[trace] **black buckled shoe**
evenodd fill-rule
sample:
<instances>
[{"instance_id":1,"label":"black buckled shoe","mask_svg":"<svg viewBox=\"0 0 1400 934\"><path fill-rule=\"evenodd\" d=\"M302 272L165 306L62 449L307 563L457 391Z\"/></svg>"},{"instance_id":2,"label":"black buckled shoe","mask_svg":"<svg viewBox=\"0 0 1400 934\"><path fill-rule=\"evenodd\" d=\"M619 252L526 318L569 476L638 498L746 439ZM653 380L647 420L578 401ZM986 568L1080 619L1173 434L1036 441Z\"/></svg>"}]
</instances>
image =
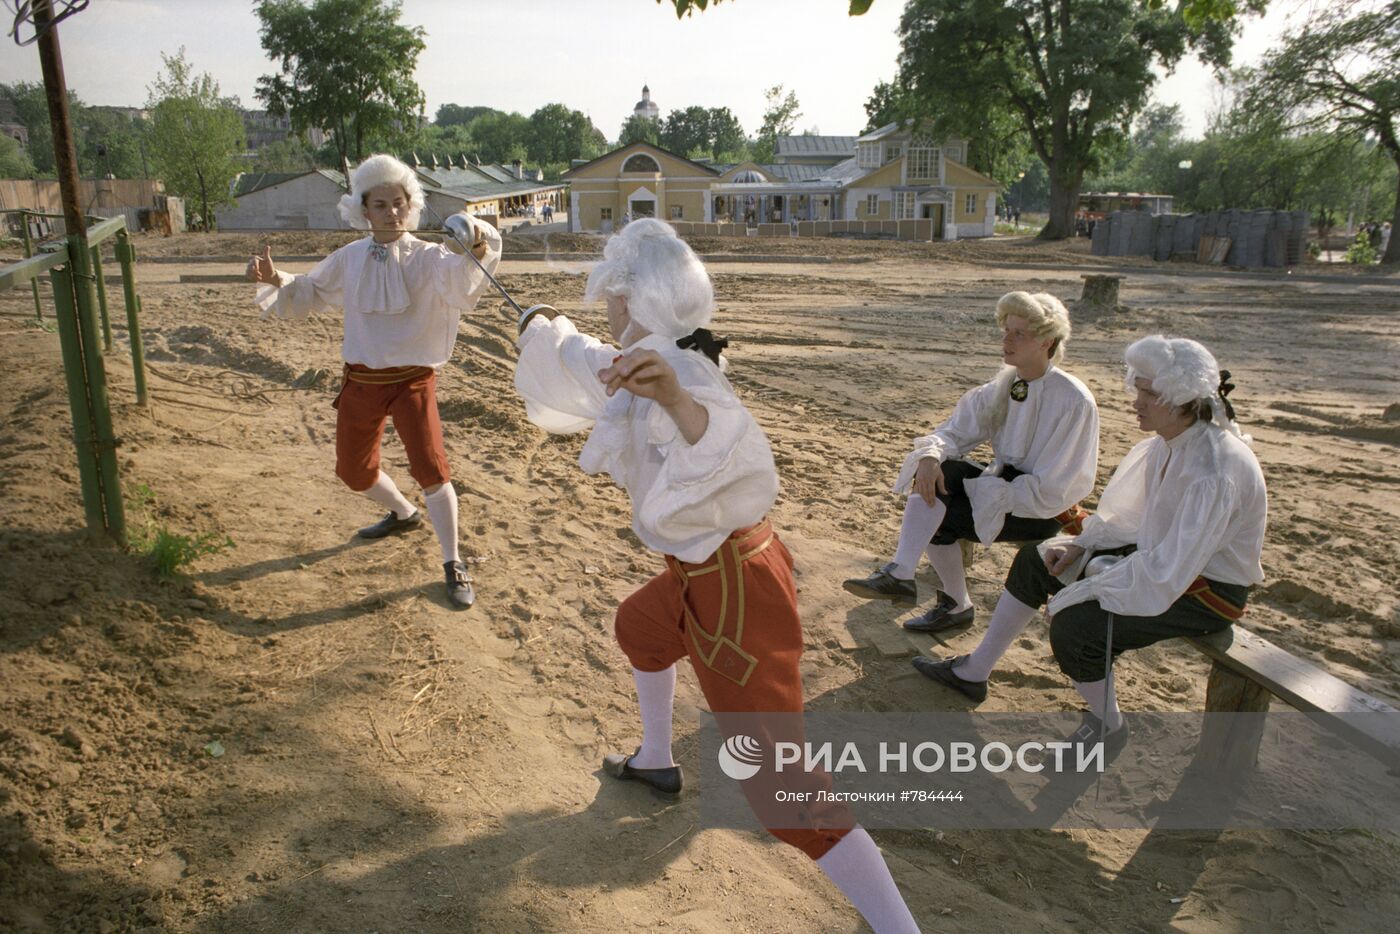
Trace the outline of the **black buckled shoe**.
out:
<instances>
[{"instance_id":1,"label":"black buckled shoe","mask_svg":"<svg viewBox=\"0 0 1400 934\"><path fill-rule=\"evenodd\" d=\"M607 773L620 780L633 780L641 782L666 795L679 795L683 786L683 775L680 765L656 769L643 769L632 767L629 762L637 753L631 755L611 754L605 757L603 767Z\"/></svg>"},{"instance_id":2,"label":"black buckled shoe","mask_svg":"<svg viewBox=\"0 0 1400 934\"><path fill-rule=\"evenodd\" d=\"M916 656L912 661L913 666L922 674L957 691L976 703L984 702L988 694L987 681L974 681L963 679L952 670L955 665L964 660L967 656L959 656L949 659L936 660L925 656Z\"/></svg>"},{"instance_id":3,"label":"black buckled shoe","mask_svg":"<svg viewBox=\"0 0 1400 934\"><path fill-rule=\"evenodd\" d=\"M904 629L915 632L934 633L970 626L974 621L975 609L971 606L963 610L955 610L955 601L941 590L937 592L938 599L933 607L920 616L906 621L902 624Z\"/></svg>"},{"instance_id":4,"label":"black buckled shoe","mask_svg":"<svg viewBox=\"0 0 1400 934\"><path fill-rule=\"evenodd\" d=\"M447 593L449 601L454 605L464 609L469 608L475 603L475 595L473 585L473 579L467 572L466 567L461 561L450 561L444 563Z\"/></svg>"},{"instance_id":5,"label":"black buckled shoe","mask_svg":"<svg viewBox=\"0 0 1400 934\"><path fill-rule=\"evenodd\" d=\"M1112 762L1124 749L1130 737L1130 730L1126 716L1119 728L1110 733L1104 733L1104 725L1100 718L1088 710L1083 710L1080 726L1064 740L1076 747L1084 747L1088 749L1101 742L1104 746L1104 765Z\"/></svg>"},{"instance_id":6,"label":"black buckled shoe","mask_svg":"<svg viewBox=\"0 0 1400 934\"><path fill-rule=\"evenodd\" d=\"M891 563L884 566L867 578L845 580L842 585L847 592L868 599L881 599L888 600L898 606L913 606L917 604L917 583L913 580L903 580L896 578L890 573L895 566Z\"/></svg>"},{"instance_id":7,"label":"black buckled shoe","mask_svg":"<svg viewBox=\"0 0 1400 934\"><path fill-rule=\"evenodd\" d=\"M359 538L372 540L383 538L392 534L398 534L418 527L422 521L422 512L416 509L401 520L391 509L386 516L377 523L358 529L356 534Z\"/></svg>"}]
</instances>

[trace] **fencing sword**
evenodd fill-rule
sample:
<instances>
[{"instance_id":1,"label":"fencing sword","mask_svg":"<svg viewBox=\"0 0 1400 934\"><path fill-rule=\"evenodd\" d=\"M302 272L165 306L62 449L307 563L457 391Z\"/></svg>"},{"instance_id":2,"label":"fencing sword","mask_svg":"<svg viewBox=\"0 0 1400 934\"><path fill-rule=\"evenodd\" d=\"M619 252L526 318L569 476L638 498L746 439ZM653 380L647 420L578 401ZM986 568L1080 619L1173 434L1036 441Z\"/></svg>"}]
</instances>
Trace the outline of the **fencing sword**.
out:
<instances>
[{"instance_id":1,"label":"fencing sword","mask_svg":"<svg viewBox=\"0 0 1400 934\"><path fill-rule=\"evenodd\" d=\"M560 312L549 304L535 304L524 310L520 306L473 252L469 244L465 243L461 235L441 217L425 198L424 206L446 234L452 238L462 249L464 254L475 264L485 277L500 293L517 315L518 334L523 334L529 323L535 316L542 315L547 319L554 319Z\"/></svg>"}]
</instances>

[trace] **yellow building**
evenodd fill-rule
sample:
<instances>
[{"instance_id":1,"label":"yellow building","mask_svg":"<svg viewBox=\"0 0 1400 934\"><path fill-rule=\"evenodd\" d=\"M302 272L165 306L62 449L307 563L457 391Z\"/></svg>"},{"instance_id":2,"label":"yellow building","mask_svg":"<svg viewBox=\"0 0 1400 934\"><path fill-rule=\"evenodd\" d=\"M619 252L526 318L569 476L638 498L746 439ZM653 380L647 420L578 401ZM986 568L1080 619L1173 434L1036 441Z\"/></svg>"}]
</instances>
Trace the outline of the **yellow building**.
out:
<instances>
[{"instance_id":1,"label":"yellow building","mask_svg":"<svg viewBox=\"0 0 1400 934\"><path fill-rule=\"evenodd\" d=\"M697 163L646 143L634 143L572 168L563 177L571 183L569 222L571 230L609 232L628 219L646 216L672 221L684 233L719 235L882 236L903 239L954 239L993 235L998 183L964 166L966 142L958 140L936 142L908 126L892 124L855 139L856 154L833 165L791 163L762 165L750 162L719 166Z\"/></svg>"}]
</instances>

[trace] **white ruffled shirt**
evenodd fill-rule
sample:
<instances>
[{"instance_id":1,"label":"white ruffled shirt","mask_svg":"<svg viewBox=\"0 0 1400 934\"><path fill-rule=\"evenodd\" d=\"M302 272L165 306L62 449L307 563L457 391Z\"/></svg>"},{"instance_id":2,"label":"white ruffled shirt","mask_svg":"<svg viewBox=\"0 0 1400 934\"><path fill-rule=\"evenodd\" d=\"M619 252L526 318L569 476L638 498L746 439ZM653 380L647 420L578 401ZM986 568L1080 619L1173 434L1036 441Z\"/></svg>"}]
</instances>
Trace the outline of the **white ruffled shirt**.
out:
<instances>
[{"instance_id":1,"label":"white ruffled shirt","mask_svg":"<svg viewBox=\"0 0 1400 934\"><path fill-rule=\"evenodd\" d=\"M1090 553L1135 544L1138 550L1095 576L1072 583L1049 600L1050 615L1079 603L1095 600L1107 611L1123 615L1152 617L1164 613L1198 577L1248 587L1265 579L1260 561L1267 516L1267 495L1264 477L1254 453L1242 440L1211 423L1198 422L1170 441L1155 435L1139 443L1126 455L1103 492L1097 512L1085 521L1081 535L1052 539L1041 545L1041 552L1066 542L1084 547L1085 555L1060 578L1069 581L1078 576Z\"/></svg>"},{"instance_id":2,"label":"white ruffled shirt","mask_svg":"<svg viewBox=\"0 0 1400 934\"><path fill-rule=\"evenodd\" d=\"M965 481L978 539L986 545L997 539L1008 513L1027 518L1054 518L1090 494L1096 479L1099 432L1098 411L1093 395L1079 379L1052 365L1042 377L1027 382L1027 396L1023 401L1008 400L1005 422L994 431L988 424L1000 394L1007 393L1010 383L1001 377L967 392L957 403L950 417L931 434L916 440L894 484L895 493L909 493L919 461L927 457L942 461L965 457L982 443L990 442L995 458L983 475ZM999 477L1003 466L1013 466L1024 473L1009 482Z\"/></svg>"},{"instance_id":3,"label":"white ruffled shirt","mask_svg":"<svg viewBox=\"0 0 1400 934\"><path fill-rule=\"evenodd\" d=\"M697 351L677 349L674 340L653 334L627 348L656 350L675 370L681 386L709 413L708 428L695 445L688 444L669 414L657 403L621 389L610 399L596 374L610 365L620 350L578 332L567 318L559 316L549 321L536 317L519 340L515 387L526 403L527 416L535 424L553 433L573 433L592 428L578 460L588 474L608 473L628 493L633 509L632 530L649 549L696 564L710 557L733 531L760 522L777 499L778 481L769 442L719 368Z\"/></svg>"},{"instance_id":4,"label":"white ruffled shirt","mask_svg":"<svg viewBox=\"0 0 1400 934\"><path fill-rule=\"evenodd\" d=\"M344 314L343 360L375 369L403 366L443 366L452 354L460 314L473 308L488 280L470 258L407 233L391 243L379 245L369 236L336 250L302 276L279 272L280 285L261 284L255 299L264 316L301 320L313 313L342 307ZM488 242L483 264L493 273L500 260L502 241L495 227L464 214Z\"/></svg>"}]
</instances>

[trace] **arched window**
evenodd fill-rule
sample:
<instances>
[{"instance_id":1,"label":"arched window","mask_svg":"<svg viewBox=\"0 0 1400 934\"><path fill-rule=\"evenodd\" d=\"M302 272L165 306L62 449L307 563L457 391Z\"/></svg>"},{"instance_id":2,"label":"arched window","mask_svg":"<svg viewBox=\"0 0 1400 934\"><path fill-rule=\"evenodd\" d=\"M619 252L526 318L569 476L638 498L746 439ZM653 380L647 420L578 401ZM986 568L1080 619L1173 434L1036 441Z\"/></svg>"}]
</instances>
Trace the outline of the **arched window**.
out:
<instances>
[{"instance_id":1,"label":"arched window","mask_svg":"<svg viewBox=\"0 0 1400 934\"><path fill-rule=\"evenodd\" d=\"M658 164L652 157L639 153L630 157L625 163L623 167L623 172L642 172L659 173L660 169Z\"/></svg>"}]
</instances>

